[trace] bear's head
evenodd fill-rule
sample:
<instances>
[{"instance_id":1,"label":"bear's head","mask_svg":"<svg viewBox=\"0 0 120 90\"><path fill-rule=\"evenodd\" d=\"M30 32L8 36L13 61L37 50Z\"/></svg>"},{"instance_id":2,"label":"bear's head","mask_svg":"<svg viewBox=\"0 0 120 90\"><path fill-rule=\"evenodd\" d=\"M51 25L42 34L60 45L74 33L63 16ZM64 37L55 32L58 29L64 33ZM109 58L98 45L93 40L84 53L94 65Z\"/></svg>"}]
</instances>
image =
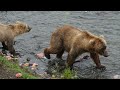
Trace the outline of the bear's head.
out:
<instances>
[{"instance_id":1,"label":"bear's head","mask_svg":"<svg viewBox=\"0 0 120 90\"><path fill-rule=\"evenodd\" d=\"M30 26L23 22L17 21L15 22L17 23L11 24L9 26L15 36L17 36L24 33L29 32L32 28Z\"/></svg>"},{"instance_id":2,"label":"bear's head","mask_svg":"<svg viewBox=\"0 0 120 90\"><path fill-rule=\"evenodd\" d=\"M99 53L99 54L104 56L107 57L109 56L107 50L106 51L107 46L106 39L105 41L104 36L99 36L99 37L91 39L89 42L91 46L91 50L94 52Z\"/></svg>"}]
</instances>

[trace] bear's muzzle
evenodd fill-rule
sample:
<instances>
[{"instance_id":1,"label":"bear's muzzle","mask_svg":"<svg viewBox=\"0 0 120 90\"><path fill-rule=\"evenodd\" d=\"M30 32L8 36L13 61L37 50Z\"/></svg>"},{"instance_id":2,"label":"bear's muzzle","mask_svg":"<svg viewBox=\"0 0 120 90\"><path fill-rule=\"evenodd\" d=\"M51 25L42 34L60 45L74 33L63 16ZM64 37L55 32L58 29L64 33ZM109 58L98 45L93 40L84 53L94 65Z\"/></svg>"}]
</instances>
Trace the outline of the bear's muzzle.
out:
<instances>
[{"instance_id":1,"label":"bear's muzzle","mask_svg":"<svg viewBox=\"0 0 120 90\"><path fill-rule=\"evenodd\" d=\"M33 28L28 26L28 32Z\"/></svg>"},{"instance_id":2,"label":"bear's muzzle","mask_svg":"<svg viewBox=\"0 0 120 90\"><path fill-rule=\"evenodd\" d=\"M108 57L109 56L107 50L105 50L103 54L104 57Z\"/></svg>"}]
</instances>

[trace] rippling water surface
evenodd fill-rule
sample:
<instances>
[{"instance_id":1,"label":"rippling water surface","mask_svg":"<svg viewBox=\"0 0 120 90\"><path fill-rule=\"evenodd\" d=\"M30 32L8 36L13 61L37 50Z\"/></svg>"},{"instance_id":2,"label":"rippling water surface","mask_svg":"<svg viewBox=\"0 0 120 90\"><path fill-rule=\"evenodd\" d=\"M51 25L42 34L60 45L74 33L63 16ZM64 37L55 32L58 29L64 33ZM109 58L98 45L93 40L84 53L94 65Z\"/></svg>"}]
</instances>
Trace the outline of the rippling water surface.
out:
<instances>
[{"instance_id":1,"label":"rippling water surface","mask_svg":"<svg viewBox=\"0 0 120 90\"><path fill-rule=\"evenodd\" d=\"M109 78L107 79L113 78L113 76L117 74L118 76L120 73L120 27L120 11L10 11L6 12L2 11L0 13L0 22L5 23L11 23L17 21L21 21L25 22L31 26L32 28L32 30L28 33L26 33L20 36L16 37L16 45L14 46L17 51L21 53L22 57L20 59L20 63L23 62L29 57L31 59L30 63L35 62L39 64L38 68L40 68L35 72L39 73L44 72L44 71L46 68L46 62L49 60L45 60L45 62L36 58L35 55L37 53L43 52L43 49L49 46L50 37L52 32L55 30L57 26L61 26L65 24L69 24L76 27L80 28L85 29L97 35L104 35L106 39L108 44L108 48L110 56L106 58L101 56L100 55L101 63L106 66L107 70L102 72L102 71L94 69L95 64L93 63L91 59L90 60L86 60L76 64L78 67L79 65L79 73L80 77L87 78L102 78L100 79ZM66 52L63 56L63 57L65 60L67 56ZM52 59L54 59L56 55L52 55ZM80 58L79 56L78 60Z\"/></svg>"}]
</instances>

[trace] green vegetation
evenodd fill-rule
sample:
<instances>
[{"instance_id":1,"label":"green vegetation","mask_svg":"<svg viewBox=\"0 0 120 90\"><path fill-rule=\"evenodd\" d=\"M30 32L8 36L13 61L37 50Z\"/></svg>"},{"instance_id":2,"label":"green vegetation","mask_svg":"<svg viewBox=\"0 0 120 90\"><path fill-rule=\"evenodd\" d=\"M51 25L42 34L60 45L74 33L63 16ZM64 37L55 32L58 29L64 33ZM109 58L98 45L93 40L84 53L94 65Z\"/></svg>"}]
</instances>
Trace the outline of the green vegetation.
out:
<instances>
[{"instance_id":1,"label":"green vegetation","mask_svg":"<svg viewBox=\"0 0 120 90\"><path fill-rule=\"evenodd\" d=\"M62 77L60 78L67 79L77 79L77 77L78 79L77 74L75 70L70 70L70 68L66 68L65 70L64 68L62 75L61 74Z\"/></svg>"},{"instance_id":2,"label":"green vegetation","mask_svg":"<svg viewBox=\"0 0 120 90\"><path fill-rule=\"evenodd\" d=\"M2 67L4 67L9 70L17 73L21 73L22 75L22 77L20 78L25 79L39 79L40 77L36 75L35 75L26 68L21 68L18 63L19 62L15 62L19 60L7 60L5 57L1 56L0 57L0 64L4 66Z\"/></svg>"},{"instance_id":3,"label":"green vegetation","mask_svg":"<svg viewBox=\"0 0 120 90\"><path fill-rule=\"evenodd\" d=\"M48 62L48 66L47 73L50 74L52 80L53 79L79 79L77 71L78 71L77 68L75 68L71 70L70 69L70 68L65 66L65 60L61 60L63 59L59 60L61 59L56 59L52 60Z\"/></svg>"}]
</instances>

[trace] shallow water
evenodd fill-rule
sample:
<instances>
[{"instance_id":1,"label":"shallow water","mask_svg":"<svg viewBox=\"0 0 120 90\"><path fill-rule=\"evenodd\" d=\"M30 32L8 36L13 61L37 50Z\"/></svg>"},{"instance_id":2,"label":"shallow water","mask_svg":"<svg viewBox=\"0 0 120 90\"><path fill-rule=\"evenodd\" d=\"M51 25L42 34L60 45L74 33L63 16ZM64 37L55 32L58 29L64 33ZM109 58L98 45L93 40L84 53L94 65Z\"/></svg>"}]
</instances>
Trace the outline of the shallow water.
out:
<instances>
[{"instance_id":1,"label":"shallow water","mask_svg":"<svg viewBox=\"0 0 120 90\"><path fill-rule=\"evenodd\" d=\"M35 72L39 73L43 73L46 68L46 63L44 63L49 61L50 60L44 60L44 62L41 60L36 58L35 55L36 54L44 51L43 50L43 49L49 46L50 37L52 32L59 26L61 26L65 24L69 24L76 27L84 29L93 33L97 35L104 35L107 41L108 45L108 51L110 56L106 58L100 55L101 63L106 66L107 69L104 71L102 71L94 69L95 64L93 63L91 59L90 60L86 60L76 64L78 67L79 65L79 73L80 77L87 78L96 78L100 79L109 78L107 79L113 78L113 76L117 74L119 75L120 73L120 47L120 11L10 11L6 12L2 11L0 13L0 22L5 23L9 23L17 21L21 21L25 22L31 26L32 28L33 29L29 32L19 36L15 38L16 42L15 48L22 56L20 59L20 63L26 61L26 60L28 57L32 60L29 62L35 62L39 64L38 69L40 69ZM68 54L64 54L63 57L65 60ZM56 55L52 55L52 59L54 59ZM79 56L78 60L80 58Z\"/></svg>"}]
</instances>

